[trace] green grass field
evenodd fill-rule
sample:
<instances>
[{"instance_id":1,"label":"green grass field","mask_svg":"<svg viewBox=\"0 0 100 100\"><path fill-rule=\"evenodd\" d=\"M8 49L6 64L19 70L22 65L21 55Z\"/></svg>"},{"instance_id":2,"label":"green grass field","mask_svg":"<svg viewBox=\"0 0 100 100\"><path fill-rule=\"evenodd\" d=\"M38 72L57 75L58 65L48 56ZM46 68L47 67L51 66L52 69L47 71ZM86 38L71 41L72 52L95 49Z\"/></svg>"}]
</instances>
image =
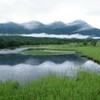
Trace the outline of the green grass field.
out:
<instances>
[{"instance_id":1,"label":"green grass field","mask_svg":"<svg viewBox=\"0 0 100 100\"><path fill-rule=\"evenodd\" d=\"M1 81L0 86L0 100L100 100L100 75L98 74L89 73L85 72L79 72L76 78L70 78L65 76L61 77L56 76L52 75L44 77L40 79L34 80L28 83L20 85L18 82L9 81L2 83Z\"/></svg>"},{"instance_id":2,"label":"green grass field","mask_svg":"<svg viewBox=\"0 0 100 100\"><path fill-rule=\"evenodd\" d=\"M100 63L100 47L79 47L75 48L72 48L72 50L74 50L81 54L82 55L87 57L91 59Z\"/></svg>"}]
</instances>

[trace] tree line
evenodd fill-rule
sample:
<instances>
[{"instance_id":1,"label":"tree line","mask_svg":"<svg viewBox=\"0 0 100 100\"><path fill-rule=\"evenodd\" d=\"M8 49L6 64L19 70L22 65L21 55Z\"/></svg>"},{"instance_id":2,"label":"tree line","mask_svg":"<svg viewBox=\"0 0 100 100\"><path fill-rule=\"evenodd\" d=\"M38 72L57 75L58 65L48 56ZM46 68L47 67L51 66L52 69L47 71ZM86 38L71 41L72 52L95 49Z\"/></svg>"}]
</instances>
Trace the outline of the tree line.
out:
<instances>
[{"instance_id":1,"label":"tree line","mask_svg":"<svg viewBox=\"0 0 100 100\"><path fill-rule=\"evenodd\" d=\"M88 39L83 39L85 40L77 39L64 39L50 38L41 38L29 37L15 36L0 36L0 48L6 48L17 47L23 45L42 45L57 44L67 44L73 42L77 43L77 44L81 43L86 46L87 45L91 42L91 45L96 46L97 40L90 39L92 40Z\"/></svg>"}]
</instances>

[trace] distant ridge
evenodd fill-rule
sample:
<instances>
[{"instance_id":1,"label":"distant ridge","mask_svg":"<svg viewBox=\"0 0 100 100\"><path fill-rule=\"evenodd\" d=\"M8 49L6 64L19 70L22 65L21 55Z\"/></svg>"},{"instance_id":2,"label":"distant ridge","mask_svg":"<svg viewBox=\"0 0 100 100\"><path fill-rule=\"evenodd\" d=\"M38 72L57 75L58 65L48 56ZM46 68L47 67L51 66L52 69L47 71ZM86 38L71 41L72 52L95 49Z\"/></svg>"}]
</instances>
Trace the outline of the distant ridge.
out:
<instances>
[{"instance_id":1,"label":"distant ridge","mask_svg":"<svg viewBox=\"0 0 100 100\"><path fill-rule=\"evenodd\" d=\"M24 23L19 24L17 23L12 22L4 23L0 23L0 33L3 34L23 34L23 33L25 34L38 33L36 34L40 33L55 34L64 34L68 35L77 34L77 33L83 35L87 35L91 36L100 37L100 29L94 27L85 22L86 21L80 20L76 20L74 21L66 24L66 23L60 21L56 21L52 23L47 25L37 21L32 21Z\"/></svg>"}]
</instances>

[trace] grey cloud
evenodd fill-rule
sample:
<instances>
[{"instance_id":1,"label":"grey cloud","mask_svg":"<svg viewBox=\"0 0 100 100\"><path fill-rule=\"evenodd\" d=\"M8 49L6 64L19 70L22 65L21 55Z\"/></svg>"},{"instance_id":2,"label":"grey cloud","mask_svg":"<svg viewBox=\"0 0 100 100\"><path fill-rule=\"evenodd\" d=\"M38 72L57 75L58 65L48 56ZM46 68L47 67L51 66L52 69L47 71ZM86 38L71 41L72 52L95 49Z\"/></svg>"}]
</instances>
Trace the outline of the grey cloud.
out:
<instances>
[{"instance_id":1,"label":"grey cloud","mask_svg":"<svg viewBox=\"0 0 100 100\"><path fill-rule=\"evenodd\" d=\"M100 11L93 11L91 12L86 13L90 15L96 16L100 15Z\"/></svg>"},{"instance_id":2,"label":"grey cloud","mask_svg":"<svg viewBox=\"0 0 100 100\"><path fill-rule=\"evenodd\" d=\"M100 11L99 3L100 5L100 0L9 0L11 1L5 0L0 0L0 22L13 21L18 22L22 22L34 20L38 20L42 22L50 22L55 20L59 20L67 22L69 22L75 19L78 19L89 20L89 22L93 21L90 19L93 18L94 15L98 16L100 15L99 11ZM94 22L95 24L98 22ZM98 20L100 20L99 17Z\"/></svg>"}]
</instances>

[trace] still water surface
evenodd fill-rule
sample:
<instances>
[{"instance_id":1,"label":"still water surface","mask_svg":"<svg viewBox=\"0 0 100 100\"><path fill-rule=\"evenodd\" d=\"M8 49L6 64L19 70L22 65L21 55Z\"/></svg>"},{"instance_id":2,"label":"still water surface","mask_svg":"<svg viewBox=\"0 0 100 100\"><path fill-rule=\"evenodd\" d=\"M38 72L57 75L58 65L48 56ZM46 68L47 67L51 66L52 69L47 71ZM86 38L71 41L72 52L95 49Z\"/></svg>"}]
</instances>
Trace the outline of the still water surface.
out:
<instances>
[{"instance_id":1,"label":"still water surface","mask_svg":"<svg viewBox=\"0 0 100 100\"><path fill-rule=\"evenodd\" d=\"M77 71L82 69L94 72L100 72L100 65L92 61L82 57L80 55L76 54L57 55L47 56L36 56L24 55L14 52L16 53L11 53L11 50L10 53L4 53L6 54L1 53L0 56L0 81L13 80L17 80L21 82L28 81L26 80L31 80L41 76L47 75L52 73L55 74L60 75L75 76L77 73Z\"/></svg>"}]
</instances>

